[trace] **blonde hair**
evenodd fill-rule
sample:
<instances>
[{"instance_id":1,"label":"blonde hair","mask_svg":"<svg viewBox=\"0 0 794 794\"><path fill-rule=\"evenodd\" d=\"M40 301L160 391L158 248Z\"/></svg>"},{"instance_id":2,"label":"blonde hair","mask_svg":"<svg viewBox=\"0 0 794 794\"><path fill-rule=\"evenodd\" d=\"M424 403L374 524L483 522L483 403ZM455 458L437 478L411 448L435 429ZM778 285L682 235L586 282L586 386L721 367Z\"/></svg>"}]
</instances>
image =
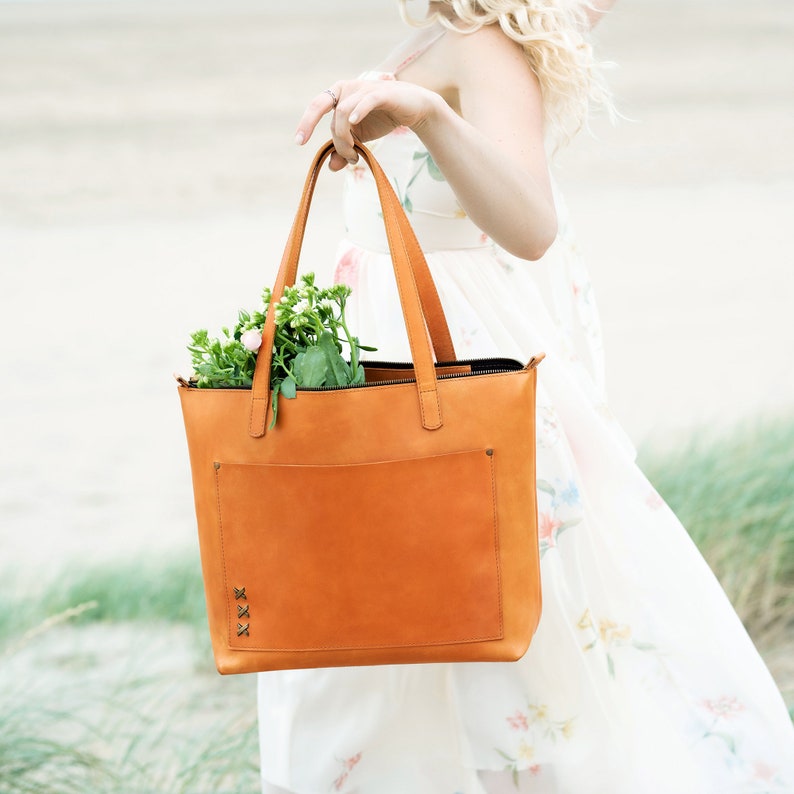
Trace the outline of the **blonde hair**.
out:
<instances>
[{"instance_id":1,"label":"blonde hair","mask_svg":"<svg viewBox=\"0 0 794 794\"><path fill-rule=\"evenodd\" d=\"M586 11L589 4L586 0L440 0L452 10L454 18L438 12L425 20L413 20L407 11L406 0L399 0L401 16L409 25L420 26L438 21L448 28L465 33L473 32L486 25L497 24L508 37L522 46L529 64L538 79L542 92L547 129L558 146L569 141L587 121L591 108L604 108L612 118L615 114L610 93L601 74L601 64L596 63L587 35L590 27Z\"/></svg>"}]
</instances>

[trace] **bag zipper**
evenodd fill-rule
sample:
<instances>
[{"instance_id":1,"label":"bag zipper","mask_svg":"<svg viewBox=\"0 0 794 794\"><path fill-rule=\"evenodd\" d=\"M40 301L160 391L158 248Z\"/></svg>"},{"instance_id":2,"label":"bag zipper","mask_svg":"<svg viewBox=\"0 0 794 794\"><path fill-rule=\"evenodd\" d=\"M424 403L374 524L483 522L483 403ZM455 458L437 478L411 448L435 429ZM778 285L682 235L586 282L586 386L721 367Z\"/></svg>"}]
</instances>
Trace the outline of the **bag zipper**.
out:
<instances>
[{"instance_id":1,"label":"bag zipper","mask_svg":"<svg viewBox=\"0 0 794 794\"><path fill-rule=\"evenodd\" d=\"M449 362L440 362L436 363L436 368L471 366L473 371L465 373L449 373L437 372L437 379L442 380L521 371L527 367L533 368L542 359L542 355L533 357L526 366L514 359L497 357L460 360ZM397 378L366 383L313 387L298 387L296 391L311 392L374 387L417 382L414 378ZM413 362L390 362L365 360L360 363L366 367L389 369L404 369L409 370L414 368ZM180 376L175 376L180 384L192 388L198 388L193 377L187 381ZM244 390L249 391L251 387L228 386L214 388Z\"/></svg>"},{"instance_id":2,"label":"bag zipper","mask_svg":"<svg viewBox=\"0 0 794 794\"><path fill-rule=\"evenodd\" d=\"M487 363L493 366L479 368L468 373L453 373L445 374L437 371L437 379L442 380L493 374L523 370L524 366L514 359L502 358L480 358L436 363L436 368L469 366L473 368ZM416 383L416 377L375 381L368 383L313 387L298 387L296 391L303 391L307 392L383 386L411 383ZM414 362L388 362L367 360L360 363L366 367L390 369L414 369Z\"/></svg>"}]
</instances>

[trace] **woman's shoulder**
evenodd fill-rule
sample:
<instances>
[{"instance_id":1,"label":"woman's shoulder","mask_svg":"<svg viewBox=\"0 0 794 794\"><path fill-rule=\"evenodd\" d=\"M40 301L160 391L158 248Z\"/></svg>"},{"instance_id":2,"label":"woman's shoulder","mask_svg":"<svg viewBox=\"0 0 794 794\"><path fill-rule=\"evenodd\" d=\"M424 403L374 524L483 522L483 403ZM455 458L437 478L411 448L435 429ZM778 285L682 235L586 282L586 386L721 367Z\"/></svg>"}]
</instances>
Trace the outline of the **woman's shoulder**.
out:
<instances>
[{"instance_id":1,"label":"woman's shoulder","mask_svg":"<svg viewBox=\"0 0 794 794\"><path fill-rule=\"evenodd\" d=\"M447 39L448 51L447 56L450 63L460 76L477 76L481 79L497 78L501 81L506 80L518 73L527 74L532 72L521 44L512 39L496 23L482 27L471 33L451 31Z\"/></svg>"},{"instance_id":2,"label":"woman's shoulder","mask_svg":"<svg viewBox=\"0 0 794 794\"><path fill-rule=\"evenodd\" d=\"M498 25L488 25L471 32L462 32L451 27L418 58L401 69L399 75L401 79L416 83L446 96L472 85L490 83L495 89L498 84L506 85L536 81L521 45L509 38Z\"/></svg>"}]
</instances>

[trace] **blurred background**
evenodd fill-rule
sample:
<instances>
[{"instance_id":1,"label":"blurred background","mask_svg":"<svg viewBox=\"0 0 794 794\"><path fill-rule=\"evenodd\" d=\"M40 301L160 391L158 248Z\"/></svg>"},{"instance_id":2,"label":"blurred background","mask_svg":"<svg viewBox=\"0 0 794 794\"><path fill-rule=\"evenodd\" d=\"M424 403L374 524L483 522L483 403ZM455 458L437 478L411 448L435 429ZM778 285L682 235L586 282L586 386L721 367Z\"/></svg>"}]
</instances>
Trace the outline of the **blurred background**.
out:
<instances>
[{"instance_id":1,"label":"blurred background","mask_svg":"<svg viewBox=\"0 0 794 794\"><path fill-rule=\"evenodd\" d=\"M307 100L336 79L374 66L405 33L393 0L305 0L300 4L239 0L0 0L0 333L3 340L0 497L0 791L89 791L133 791L118 779L147 779L146 791L253 791L256 787L253 680L214 678L205 634L187 455L173 373L190 374L186 346L189 331L231 323L239 307L254 307L275 271L314 144L299 150L293 132ZM604 326L611 407L640 449L642 465L697 539L793 703L791 607L794 588L794 260L789 232L794 203L794 8L788 0L633 0L623 0L597 30L598 47L624 119L614 128L601 118L556 160L556 168L595 284ZM319 186L304 267L328 275L341 226L337 201L340 179L328 173ZM30 723L33 708L53 727L42 742L20 726Z\"/></svg>"}]
</instances>

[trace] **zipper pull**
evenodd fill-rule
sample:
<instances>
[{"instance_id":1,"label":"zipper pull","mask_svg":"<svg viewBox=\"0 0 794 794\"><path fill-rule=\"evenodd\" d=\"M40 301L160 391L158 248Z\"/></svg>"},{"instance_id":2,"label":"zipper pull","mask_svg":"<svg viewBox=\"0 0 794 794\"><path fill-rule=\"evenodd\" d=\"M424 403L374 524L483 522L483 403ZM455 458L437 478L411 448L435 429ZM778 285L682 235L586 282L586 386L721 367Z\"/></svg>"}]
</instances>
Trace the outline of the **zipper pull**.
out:
<instances>
[{"instance_id":1,"label":"zipper pull","mask_svg":"<svg viewBox=\"0 0 794 794\"><path fill-rule=\"evenodd\" d=\"M527 370L537 369L536 368L546 356L545 352L541 352L533 356L527 364L525 368Z\"/></svg>"},{"instance_id":2,"label":"zipper pull","mask_svg":"<svg viewBox=\"0 0 794 794\"><path fill-rule=\"evenodd\" d=\"M188 388L190 387L190 383L180 375L174 373L174 377L178 384L183 387Z\"/></svg>"}]
</instances>

